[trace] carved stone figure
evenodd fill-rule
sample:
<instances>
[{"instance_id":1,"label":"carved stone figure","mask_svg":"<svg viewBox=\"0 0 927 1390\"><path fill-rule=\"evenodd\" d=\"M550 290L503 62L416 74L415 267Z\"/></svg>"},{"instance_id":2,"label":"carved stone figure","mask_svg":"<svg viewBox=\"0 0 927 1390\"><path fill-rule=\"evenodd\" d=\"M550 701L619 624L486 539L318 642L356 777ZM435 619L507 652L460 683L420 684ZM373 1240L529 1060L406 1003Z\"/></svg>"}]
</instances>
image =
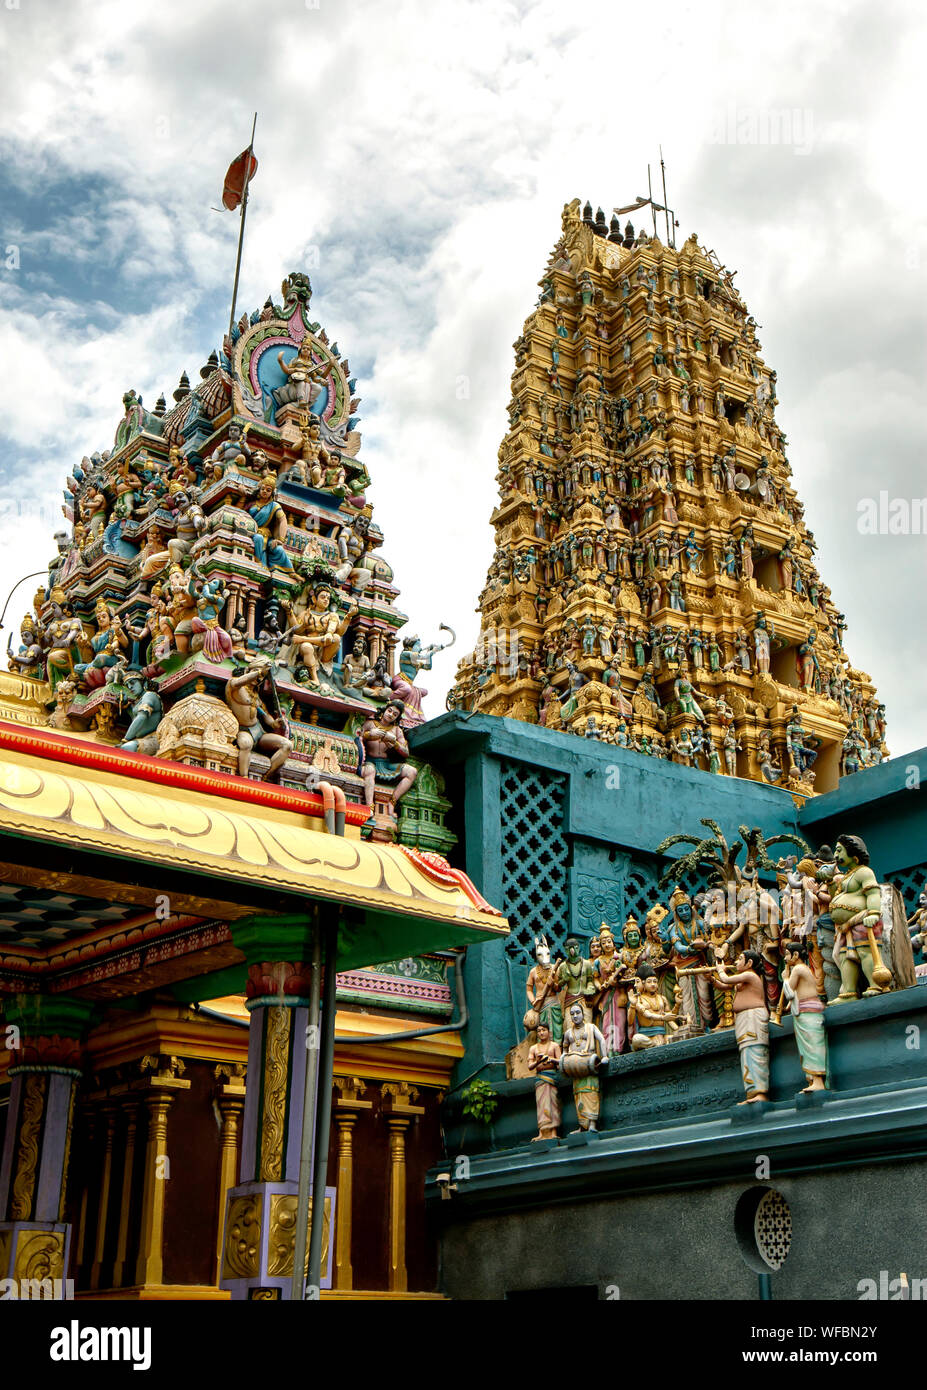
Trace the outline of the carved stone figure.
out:
<instances>
[{"instance_id":1,"label":"carved stone figure","mask_svg":"<svg viewBox=\"0 0 927 1390\"><path fill-rule=\"evenodd\" d=\"M376 717L372 716L363 725L360 735L364 750L364 761L361 771L364 784L365 805L373 808L375 783L384 783L392 788L390 799L394 814L399 800L413 784L417 775L417 768L403 760L409 757L408 744L400 724L404 706L400 700L389 700Z\"/></svg>"},{"instance_id":2,"label":"carved stone figure","mask_svg":"<svg viewBox=\"0 0 927 1390\"><path fill-rule=\"evenodd\" d=\"M581 1004L577 1000L569 1009L569 1026L565 1031L560 1066L561 1071L572 1080L574 1100L580 1131L597 1130L600 1111L600 1092L598 1074L607 1064L607 1050L602 1032L590 1021L586 1021Z\"/></svg>"},{"instance_id":3,"label":"carved stone figure","mask_svg":"<svg viewBox=\"0 0 927 1390\"><path fill-rule=\"evenodd\" d=\"M248 777L253 750L269 754L270 762L262 780L270 780L282 767L293 745L288 735L287 721L282 715L269 713L262 701L258 687L266 680L272 680L272 663L263 654L252 658L246 670L230 677L225 694L226 702L238 722L239 776Z\"/></svg>"}]
</instances>

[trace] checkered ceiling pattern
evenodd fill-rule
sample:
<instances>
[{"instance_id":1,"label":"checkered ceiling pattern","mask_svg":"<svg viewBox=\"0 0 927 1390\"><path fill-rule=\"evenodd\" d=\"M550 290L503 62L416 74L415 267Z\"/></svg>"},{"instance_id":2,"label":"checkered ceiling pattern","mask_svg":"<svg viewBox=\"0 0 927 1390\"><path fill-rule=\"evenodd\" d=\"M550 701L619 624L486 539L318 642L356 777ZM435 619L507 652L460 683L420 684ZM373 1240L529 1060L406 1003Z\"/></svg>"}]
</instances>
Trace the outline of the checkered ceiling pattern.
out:
<instances>
[{"instance_id":1,"label":"checkered ceiling pattern","mask_svg":"<svg viewBox=\"0 0 927 1390\"><path fill-rule=\"evenodd\" d=\"M32 888L0 883L0 947L13 945L43 947L65 939L85 934L98 927L120 922L139 913L138 907L49 889Z\"/></svg>"}]
</instances>

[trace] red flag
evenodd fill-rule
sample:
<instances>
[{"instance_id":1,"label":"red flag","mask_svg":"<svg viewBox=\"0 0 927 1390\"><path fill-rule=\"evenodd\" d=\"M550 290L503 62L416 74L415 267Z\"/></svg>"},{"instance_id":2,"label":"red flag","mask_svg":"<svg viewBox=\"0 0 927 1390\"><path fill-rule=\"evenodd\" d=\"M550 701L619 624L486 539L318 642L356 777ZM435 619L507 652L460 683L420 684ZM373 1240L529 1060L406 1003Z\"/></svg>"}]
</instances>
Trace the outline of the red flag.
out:
<instances>
[{"instance_id":1,"label":"red flag","mask_svg":"<svg viewBox=\"0 0 927 1390\"><path fill-rule=\"evenodd\" d=\"M241 202L247 185L256 174L258 167L258 161L255 155L246 149L231 163L225 177L222 201L225 208L229 210L235 210Z\"/></svg>"}]
</instances>

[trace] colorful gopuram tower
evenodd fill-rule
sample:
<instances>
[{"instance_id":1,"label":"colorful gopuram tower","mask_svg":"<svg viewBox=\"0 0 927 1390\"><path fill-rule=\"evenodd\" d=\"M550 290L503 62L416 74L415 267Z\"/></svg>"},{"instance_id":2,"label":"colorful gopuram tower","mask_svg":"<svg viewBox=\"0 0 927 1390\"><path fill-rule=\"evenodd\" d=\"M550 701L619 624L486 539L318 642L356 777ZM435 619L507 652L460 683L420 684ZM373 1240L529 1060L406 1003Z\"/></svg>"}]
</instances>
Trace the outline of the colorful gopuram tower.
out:
<instances>
[{"instance_id":1,"label":"colorful gopuram tower","mask_svg":"<svg viewBox=\"0 0 927 1390\"><path fill-rule=\"evenodd\" d=\"M419 1183L442 1151L437 1110L465 1044L460 948L508 933L504 918L444 856L454 843L441 773L410 756L406 733L424 722L418 676L435 650L399 633L405 621L368 499L351 367L311 313L309 279L291 273L278 301L243 316L198 374L150 410L129 390L112 447L83 459L68 478L57 550L0 680L0 1125L0 1296L85 1298L280 1300L300 1295L300 1210L310 1166L321 1242L310 1293L434 1296L436 1247L425 1226Z\"/></svg>"},{"instance_id":2,"label":"colorful gopuram tower","mask_svg":"<svg viewBox=\"0 0 927 1390\"><path fill-rule=\"evenodd\" d=\"M476 650L461 661L448 707L502 715L598 739L705 770L781 784L800 797L831 789L840 777L886 757L884 712L868 674L851 666L843 647L844 619L815 566L815 543L792 483L785 437L775 421L776 375L762 359L755 325L729 273L693 234L679 249L573 201L564 208L562 231L540 284L541 295L516 344L508 431L499 450L500 501L492 516L497 548L480 598L481 632Z\"/></svg>"},{"instance_id":3,"label":"colorful gopuram tower","mask_svg":"<svg viewBox=\"0 0 927 1390\"><path fill-rule=\"evenodd\" d=\"M408 816L410 844L445 851L454 838L443 826L444 801L438 775L429 773L418 790L403 731L424 720L416 673L430 666L433 649L397 635L405 620L366 493L370 475L360 459L356 387L348 362L311 314L309 277L294 271L282 285L282 301L243 315L192 386L185 372L168 411L163 395L152 412L129 390L112 448L83 459L68 479L58 552L21 628L22 643L3 687L4 713L141 754L312 791L324 781L338 808L376 840L395 840Z\"/></svg>"}]
</instances>

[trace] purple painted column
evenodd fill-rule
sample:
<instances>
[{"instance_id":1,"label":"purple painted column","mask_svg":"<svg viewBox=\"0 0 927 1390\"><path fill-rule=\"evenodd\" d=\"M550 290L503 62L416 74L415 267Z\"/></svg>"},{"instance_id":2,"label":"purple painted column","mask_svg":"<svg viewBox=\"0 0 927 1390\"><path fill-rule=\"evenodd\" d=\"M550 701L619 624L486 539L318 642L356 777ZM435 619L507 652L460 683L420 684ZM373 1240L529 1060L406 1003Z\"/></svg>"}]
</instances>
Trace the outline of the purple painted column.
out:
<instances>
[{"instance_id":1,"label":"purple painted column","mask_svg":"<svg viewBox=\"0 0 927 1390\"><path fill-rule=\"evenodd\" d=\"M80 1041L93 1006L86 1001L21 995L16 1004L6 1005L3 1039L14 1055L10 1069L11 1091L5 1140L0 1161L0 1290L10 1297L66 1298L71 1229L64 1219L67 1171L77 1086L82 1076Z\"/></svg>"},{"instance_id":2,"label":"purple painted column","mask_svg":"<svg viewBox=\"0 0 927 1390\"><path fill-rule=\"evenodd\" d=\"M229 1290L233 1300L289 1299L291 1285L306 1069L318 1043L307 1036L311 965L301 962L263 962L250 965L247 988L250 1023L249 1050L239 1183L229 1191L221 1265L220 1286ZM330 1287L334 1243L330 1238L323 1263L322 1287ZM333 1229L335 1188L325 1189L328 1224Z\"/></svg>"}]
</instances>

